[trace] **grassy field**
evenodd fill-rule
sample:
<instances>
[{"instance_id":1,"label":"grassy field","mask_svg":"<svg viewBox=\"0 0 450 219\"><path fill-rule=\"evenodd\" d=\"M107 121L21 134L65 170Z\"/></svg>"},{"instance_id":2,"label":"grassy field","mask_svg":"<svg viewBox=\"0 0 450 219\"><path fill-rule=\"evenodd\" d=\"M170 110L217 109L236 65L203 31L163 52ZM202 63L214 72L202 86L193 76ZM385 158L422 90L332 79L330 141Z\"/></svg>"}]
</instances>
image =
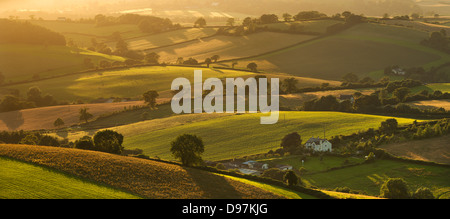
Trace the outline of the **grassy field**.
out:
<instances>
[{"instance_id":1,"label":"grassy field","mask_svg":"<svg viewBox=\"0 0 450 219\"><path fill-rule=\"evenodd\" d=\"M159 49L149 50L146 52L156 52L161 56L160 60L162 61L175 63L178 57L183 57L185 60L191 57L196 59L200 62L215 55L219 55L221 60L224 60L240 58L257 55L286 47L307 40L311 39L315 36L303 35L295 35L282 33L266 32L262 32L244 36L223 36L221 35L202 40L180 44ZM241 67L246 68L246 64L239 64L235 67Z\"/></svg>"},{"instance_id":2,"label":"grassy field","mask_svg":"<svg viewBox=\"0 0 450 219\"><path fill-rule=\"evenodd\" d=\"M240 63L257 62L259 70L266 72L280 72L298 76L318 78L332 80L340 80L342 76L350 72L357 74L361 77L366 76L370 76L375 79L381 78L385 67L393 65L397 65L406 67L419 66L423 66L427 68L440 65L450 60L450 56L446 54L420 45L419 42L428 37L428 33L408 28L374 24L360 24L341 33L272 53L255 58L241 60Z\"/></svg>"},{"instance_id":3,"label":"grassy field","mask_svg":"<svg viewBox=\"0 0 450 219\"><path fill-rule=\"evenodd\" d=\"M417 101L406 103L412 106L417 107L421 109L432 109L443 108L446 110L450 110L450 100L446 99L448 100L435 100L421 101Z\"/></svg>"},{"instance_id":4,"label":"grassy field","mask_svg":"<svg viewBox=\"0 0 450 219\"><path fill-rule=\"evenodd\" d=\"M43 167L0 157L0 198L3 199L139 199L140 197L129 193L98 184L76 177Z\"/></svg>"},{"instance_id":5,"label":"grassy field","mask_svg":"<svg viewBox=\"0 0 450 219\"><path fill-rule=\"evenodd\" d=\"M433 93L433 92L438 90L444 93L446 92L450 92L450 83L434 83L430 84L427 84L425 85L412 88L411 87L411 92L415 94L419 93L424 90L428 91L429 93Z\"/></svg>"},{"instance_id":6,"label":"grassy field","mask_svg":"<svg viewBox=\"0 0 450 219\"><path fill-rule=\"evenodd\" d=\"M0 155L33 163L61 171L69 175L73 175L77 177L81 177L90 181L106 185L136 194L143 198L162 199L206 199L211 198L230 199L274 199L286 197L232 179L211 173L195 169L187 168L176 165L146 160L90 151L62 148L37 146L17 145L0 145ZM21 187L9 188L4 193L14 195L15 190L21 190ZM15 174L8 169L7 174L3 170L0 175L0 179L5 179L6 175ZM30 193L34 193L33 188L37 188L38 184L31 183L28 186ZM68 181L69 185L64 186L68 188L76 186L74 181ZM42 183L51 183L50 179L44 179ZM43 176L51 176L50 172ZM50 198L56 198L49 194Z\"/></svg>"},{"instance_id":7,"label":"grassy field","mask_svg":"<svg viewBox=\"0 0 450 219\"><path fill-rule=\"evenodd\" d=\"M64 46L50 46L36 45L14 44L0 44L0 65L1 71L5 77L5 82L14 82L27 80L31 80L36 73L41 78L45 78L65 74L73 73L88 69L84 63L84 58L90 58L94 64L98 64L101 60L114 61L124 61L125 59L121 57L107 55L86 50L72 48Z\"/></svg>"},{"instance_id":8,"label":"grassy field","mask_svg":"<svg viewBox=\"0 0 450 219\"><path fill-rule=\"evenodd\" d=\"M364 191L369 195L378 196L380 193L380 186L389 178L403 178L407 183L410 191L416 191L420 186L428 187L433 193L436 198L449 198L450 186L450 168L446 167L440 167L416 164L397 161L383 160L378 160L373 163L360 165L331 171L313 174L307 174L302 177L303 182L308 185L313 185L323 189L332 190L338 187L347 187L353 190Z\"/></svg>"},{"instance_id":9,"label":"grassy field","mask_svg":"<svg viewBox=\"0 0 450 219\"><path fill-rule=\"evenodd\" d=\"M4 89L18 89L21 94L25 94L30 87L36 86L40 88L43 93L51 94L56 100L73 102L77 100L90 101L100 98L108 98L112 97L127 98L141 98L142 94L150 90L155 90L160 92L160 98L171 97L171 84L173 80L179 77L183 77L189 79L193 84L194 71L198 68L186 67L166 66L168 67L141 67L117 70L109 70L72 75L58 78L27 83L4 87ZM203 79L215 77L220 79L230 77L245 77L253 74L248 72L229 70L216 70L203 68Z\"/></svg>"},{"instance_id":10,"label":"grassy field","mask_svg":"<svg viewBox=\"0 0 450 219\"><path fill-rule=\"evenodd\" d=\"M152 157L157 156L164 159L174 159L170 153L170 143L179 135L187 133L195 134L203 138L205 145L205 152L203 156L204 160L221 160L254 154L264 153L279 148L281 139L287 134L297 131L305 141L311 137L323 136L324 124L326 128L326 137L349 134L370 128L378 128L381 122L391 117L331 112L281 112L279 122L274 125L260 125L260 114L245 114L241 115L227 114L192 114L152 120L111 128L124 135L124 147L129 148L143 148L144 153ZM67 138L74 140L84 136L95 134L96 130L69 132ZM400 124L412 124L413 119L396 118Z\"/></svg>"}]
</instances>

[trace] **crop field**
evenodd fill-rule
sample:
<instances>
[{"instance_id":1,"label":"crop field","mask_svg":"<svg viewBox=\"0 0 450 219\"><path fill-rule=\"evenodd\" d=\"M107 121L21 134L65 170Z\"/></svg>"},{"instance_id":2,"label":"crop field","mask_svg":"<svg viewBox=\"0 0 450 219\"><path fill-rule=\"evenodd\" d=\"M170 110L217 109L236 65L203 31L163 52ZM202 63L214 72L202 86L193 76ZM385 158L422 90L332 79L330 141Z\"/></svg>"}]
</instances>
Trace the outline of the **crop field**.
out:
<instances>
[{"instance_id":1,"label":"crop field","mask_svg":"<svg viewBox=\"0 0 450 219\"><path fill-rule=\"evenodd\" d=\"M109 114L136 106L140 106L144 105L144 101L131 101L129 102L106 103L88 104L65 105L45 107L26 109L17 111L5 112L0 113L0 130L11 130L9 131L29 130L56 129L53 124L56 119L60 118L64 121L64 125L59 128L72 126L81 123L79 119L79 111L83 108L87 108L89 113L93 114L93 120L103 115Z\"/></svg>"},{"instance_id":2,"label":"crop field","mask_svg":"<svg viewBox=\"0 0 450 219\"><path fill-rule=\"evenodd\" d=\"M25 94L30 87L36 86L40 88L43 93L51 94L57 100L70 102L80 100L87 102L100 98L109 98L113 97L124 98L141 98L142 94L150 90L155 90L160 92L160 98L171 97L171 84L173 80L179 77L183 77L189 79L193 84L194 72L196 68L186 67L166 66L168 67L149 67L125 68L121 70L109 70L79 74L34 82L26 83L5 87L5 89L18 89L21 94ZM203 68L198 68L203 70L203 79L215 77L220 79L225 78L243 77L253 75L252 73L232 70L216 70Z\"/></svg>"},{"instance_id":3,"label":"crop field","mask_svg":"<svg viewBox=\"0 0 450 219\"><path fill-rule=\"evenodd\" d=\"M450 60L450 56L446 54L420 45L419 42L428 37L428 33L406 28L399 28L386 25L372 24L360 24L339 34L312 41L283 50L253 58L242 60L239 61L245 63L254 62L258 64L258 69L267 72L280 72L298 76L334 80L339 80L346 74L350 72L357 74L361 77L370 76L375 79L382 78L384 68L388 66L396 65L408 67L423 66L427 68L440 65Z\"/></svg>"},{"instance_id":4,"label":"crop field","mask_svg":"<svg viewBox=\"0 0 450 219\"><path fill-rule=\"evenodd\" d=\"M34 75L38 75L40 78L44 78L77 72L88 69L84 63L84 58L90 58L93 64L98 64L101 60L114 61L124 61L125 59L121 57L107 55L82 49L78 49L62 46L50 46L36 45L14 44L0 44L0 63L1 71L5 77L5 82L13 82L31 80Z\"/></svg>"},{"instance_id":5,"label":"crop field","mask_svg":"<svg viewBox=\"0 0 450 219\"><path fill-rule=\"evenodd\" d=\"M146 160L90 151L63 148L20 145L0 145L0 155L9 157L55 169L59 171L95 182L113 187L146 198L151 198L156 199L160 198L181 199L209 198L254 199L269 199L284 198L284 196L275 194L253 186L211 173L195 169L183 167L176 165ZM64 187L76 187L75 183L72 181ZM43 183L51 183L45 180L45 178ZM1 175L0 179L7 178ZM38 186L36 183L29 186ZM21 188L15 188L12 192L16 190ZM50 172L46 174L51 176Z\"/></svg>"},{"instance_id":6,"label":"crop field","mask_svg":"<svg viewBox=\"0 0 450 219\"><path fill-rule=\"evenodd\" d=\"M312 185L329 190L332 190L338 187L347 187L353 190L364 191L369 195L378 196L380 193L380 186L389 178L402 178L406 181L410 191L416 191L420 186L424 186L430 189L436 198L449 198L450 186L450 168L409 163L397 161L383 160L378 160L372 163L354 166L336 170L313 174L307 174L302 177L304 184Z\"/></svg>"},{"instance_id":7,"label":"crop field","mask_svg":"<svg viewBox=\"0 0 450 219\"><path fill-rule=\"evenodd\" d=\"M162 33L130 38L125 41L129 44L129 49L136 50L146 50L162 46L167 46L173 44L194 40L214 35L217 31L217 28L186 28L188 29L183 29L166 32ZM114 49L115 47L115 42L111 42L107 44Z\"/></svg>"},{"instance_id":8,"label":"crop field","mask_svg":"<svg viewBox=\"0 0 450 219\"><path fill-rule=\"evenodd\" d=\"M88 181L53 170L43 167L0 157L0 198L3 199L139 199L140 197L132 194Z\"/></svg>"},{"instance_id":9,"label":"crop field","mask_svg":"<svg viewBox=\"0 0 450 219\"><path fill-rule=\"evenodd\" d=\"M435 109L442 108L446 110L450 110L450 100L446 99L448 100L435 100L421 101L417 101L406 103L412 106L417 107L421 109Z\"/></svg>"},{"instance_id":10,"label":"crop field","mask_svg":"<svg viewBox=\"0 0 450 219\"><path fill-rule=\"evenodd\" d=\"M178 57L183 57L185 60L192 57L196 59L200 62L215 55L219 55L221 60L225 60L234 59L257 55L279 49L307 40L311 39L315 36L305 35L294 35L282 33L266 32L262 32L244 36L221 36L221 35L195 42L190 42L167 47L161 49L147 50L147 52L155 52L159 54L161 58L159 59L162 61L175 63ZM243 66L238 64L237 67L241 67ZM242 67L245 68L247 64Z\"/></svg>"},{"instance_id":11,"label":"crop field","mask_svg":"<svg viewBox=\"0 0 450 219\"><path fill-rule=\"evenodd\" d=\"M394 144L383 145L380 147L384 149L388 152L396 156L405 157L410 159L428 161L440 163L450 164L450 147L447 145L450 141L450 135L440 137L413 141Z\"/></svg>"},{"instance_id":12,"label":"crop field","mask_svg":"<svg viewBox=\"0 0 450 219\"><path fill-rule=\"evenodd\" d=\"M378 128L381 122L391 117L376 116L360 114L352 114L332 112L280 112L279 123L269 126L260 124L260 114L245 114L241 115L225 114L192 114L152 120L110 128L124 135L124 147L129 148L138 148L143 149L144 153L152 157L157 156L164 159L172 160L173 158L170 152L170 142L180 135L186 133L195 134L204 139L205 147L205 152L203 156L205 160L219 160L230 159L247 155L263 153L279 148L281 140L286 134L298 132L304 141L315 135L323 137L325 125L326 137L349 134L371 128ZM69 139L76 139L95 132L73 133ZM415 120L411 119L396 118L400 124L410 124Z\"/></svg>"}]
</instances>

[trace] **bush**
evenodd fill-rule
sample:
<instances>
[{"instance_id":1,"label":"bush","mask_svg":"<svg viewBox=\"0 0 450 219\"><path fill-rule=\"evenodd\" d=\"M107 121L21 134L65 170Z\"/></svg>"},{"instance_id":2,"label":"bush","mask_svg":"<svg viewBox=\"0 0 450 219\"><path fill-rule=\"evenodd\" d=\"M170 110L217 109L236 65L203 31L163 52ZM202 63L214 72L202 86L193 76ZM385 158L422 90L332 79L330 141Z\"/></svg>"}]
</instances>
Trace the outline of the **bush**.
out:
<instances>
[{"instance_id":1,"label":"bush","mask_svg":"<svg viewBox=\"0 0 450 219\"><path fill-rule=\"evenodd\" d=\"M435 198L431 191L427 188L421 187L414 192L412 196L413 199L435 199Z\"/></svg>"},{"instance_id":2,"label":"bush","mask_svg":"<svg viewBox=\"0 0 450 219\"><path fill-rule=\"evenodd\" d=\"M403 179L399 178L390 178L383 184L380 190L380 196L385 198L392 199L409 199L410 197L406 183Z\"/></svg>"}]
</instances>

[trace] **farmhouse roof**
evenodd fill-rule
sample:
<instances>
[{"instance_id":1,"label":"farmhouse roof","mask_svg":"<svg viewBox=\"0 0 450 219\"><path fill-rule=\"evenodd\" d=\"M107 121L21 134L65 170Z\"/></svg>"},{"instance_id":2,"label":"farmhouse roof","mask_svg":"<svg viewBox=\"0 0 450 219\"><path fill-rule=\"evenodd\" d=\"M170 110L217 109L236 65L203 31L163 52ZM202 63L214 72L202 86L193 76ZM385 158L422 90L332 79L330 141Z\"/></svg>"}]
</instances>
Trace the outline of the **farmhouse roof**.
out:
<instances>
[{"instance_id":1,"label":"farmhouse roof","mask_svg":"<svg viewBox=\"0 0 450 219\"><path fill-rule=\"evenodd\" d=\"M326 139L322 139L318 137L316 138L312 137L305 143L311 143L320 144L320 142L323 142L328 140Z\"/></svg>"}]
</instances>

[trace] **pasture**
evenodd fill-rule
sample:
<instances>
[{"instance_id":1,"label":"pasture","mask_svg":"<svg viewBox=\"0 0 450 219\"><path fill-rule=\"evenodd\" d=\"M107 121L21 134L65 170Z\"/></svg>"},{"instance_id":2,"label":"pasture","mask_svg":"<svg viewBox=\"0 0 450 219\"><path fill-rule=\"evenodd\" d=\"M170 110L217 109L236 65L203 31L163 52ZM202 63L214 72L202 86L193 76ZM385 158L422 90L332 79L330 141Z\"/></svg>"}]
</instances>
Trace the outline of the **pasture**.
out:
<instances>
[{"instance_id":1,"label":"pasture","mask_svg":"<svg viewBox=\"0 0 450 219\"><path fill-rule=\"evenodd\" d=\"M183 57L185 60L191 57L196 59L200 62L215 55L219 55L221 60L237 59L257 55L290 46L313 38L315 36L305 35L295 35L282 33L266 32L261 32L245 36L226 36L220 35L205 39L199 39L198 41L179 44L159 49L153 49L145 51L159 53L161 61L175 63L179 57ZM238 64L236 67L246 68L246 65Z\"/></svg>"},{"instance_id":2,"label":"pasture","mask_svg":"<svg viewBox=\"0 0 450 219\"><path fill-rule=\"evenodd\" d=\"M41 168L35 173L28 170L26 175L14 176L21 170L0 172L0 180L8 180L8 175L20 179L23 184L28 181L29 185L24 187L31 194L40 192L36 190L56 188L54 192L49 193L47 198L56 198L59 193L57 189L62 185L69 191L71 187L82 186L75 183L73 178L83 178L89 181L126 191L144 198L161 199L246 199L275 199L284 197L251 185L205 171L154 161L83 150L40 146L16 145L0 145L0 155L9 157L51 168L63 172L69 180L63 178L52 187L52 180L44 176L54 177L51 172L47 172ZM9 196L14 196L14 192L21 189L20 185L14 186L12 182L0 184L10 186L4 193ZM41 173L45 173L41 176L37 176L36 183L30 182L28 177ZM94 193L98 189L89 191L89 184L82 189L87 189L86 193ZM135 197L125 193L121 197ZM115 194L108 190L104 193L109 192L111 197ZM7 163L13 167L18 165L13 163ZM40 187L39 183L47 188ZM70 184L61 184L65 182Z\"/></svg>"},{"instance_id":3,"label":"pasture","mask_svg":"<svg viewBox=\"0 0 450 219\"><path fill-rule=\"evenodd\" d=\"M331 112L280 112L279 123L272 125L260 125L261 114L192 114L152 120L110 128L124 135L124 147L129 148L138 148L143 149L144 153L152 157L157 156L164 159L172 160L173 158L170 152L170 143L178 136L186 133L199 135L203 139L205 146L205 152L203 156L204 160L222 160L262 153L278 149L282 138L289 133L298 132L304 141L313 136L323 136L325 127L327 137L350 134L372 128L378 128L381 122L391 117ZM77 139L89 134L94 135L95 131L75 133L68 139ZM397 118L399 124L410 124L415 120L411 119Z\"/></svg>"},{"instance_id":4,"label":"pasture","mask_svg":"<svg viewBox=\"0 0 450 219\"><path fill-rule=\"evenodd\" d=\"M164 98L171 97L171 84L173 80L179 77L183 77L188 79L193 83L195 69L203 69L203 79L215 77L221 79L226 78L243 77L253 75L252 73L242 71L230 70L218 70L202 68L167 66L168 67L155 66L153 67L142 67L126 68L115 70L108 70L70 75L63 77L56 78L8 86L3 89L15 89L19 90L21 94L26 94L29 88L35 86L39 87L44 95L47 93L53 96L56 100L71 102L81 100L85 102L89 102L101 98L127 98L140 99L144 93L150 90L157 90L160 94L160 98Z\"/></svg>"},{"instance_id":5,"label":"pasture","mask_svg":"<svg viewBox=\"0 0 450 219\"><path fill-rule=\"evenodd\" d=\"M384 68L388 66L396 65L408 67L424 66L426 68L433 66L438 66L450 60L450 56L446 54L424 46L420 46L419 42L428 37L428 33L406 28L375 24L367 23L369 24L360 24L338 34L301 44L279 51L252 58L240 60L239 63L247 63L254 62L258 64L258 69L265 72L274 72L285 73L297 76L317 78L331 80L339 80L346 74L352 72L362 77L366 76L370 76L374 79L378 79L382 77ZM229 65L232 63L225 63L224 64Z\"/></svg>"},{"instance_id":6,"label":"pasture","mask_svg":"<svg viewBox=\"0 0 450 219\"><path fill-rule=\"evenodd\" d=\"M124 61L125 59L121 57L102 54L87 50L74 48L63 46L54 46L15 44L0 44L0 65L1 71L5 77L5 82L30 81L36 74L40 79L74 73L90 69L84 64L84 60L88 58L96 65L102 60L106 60L110 62L117 61Z\"/></svg>"},{"instance_id":7,"label":"pasture","mask_svg":"<svg viewBox=\"0 0 450 219\"><path fill-rule=\"evenodd\" d=\"M0 198L3 199L139 199L139 196L90 181L48 168L27 163L0 157Z\"/></svg>"},{"instance_id":8,"label":"pasture","mask_svg":"<svg viewBox=\"0 0 450 219\"><path fill-rule=\"evenodd\" d=\"M338 187L347 187L353 190L366 192L369 195L376 196L380 195L380 186L389 178L402 178L406 181L410 191L413 192L422 186L429 188L433 193L436 198L448 198L450 190L450 168L446 167L434 166L417 164L405 162L386 160L376 160L376 162L349 167L336 170L312 174L307 174L302 177L303 182L308 185L313 185L326 190L332 190Z\"/></svg>"}]
</instances>

